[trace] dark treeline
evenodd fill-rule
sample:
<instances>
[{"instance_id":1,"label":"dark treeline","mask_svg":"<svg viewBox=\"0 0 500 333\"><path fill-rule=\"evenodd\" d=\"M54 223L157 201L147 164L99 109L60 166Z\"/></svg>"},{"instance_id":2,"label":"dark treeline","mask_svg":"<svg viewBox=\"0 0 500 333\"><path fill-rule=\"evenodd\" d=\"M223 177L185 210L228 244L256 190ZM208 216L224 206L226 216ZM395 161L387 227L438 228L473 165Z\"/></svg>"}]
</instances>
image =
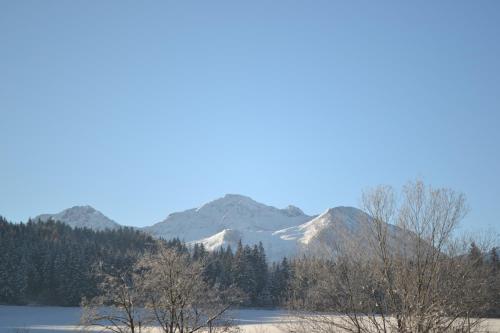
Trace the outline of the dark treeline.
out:
<instances>
[{"instance_id":1,"label":"dark treeline","mask_svg":"<svg viewBox=\"0 0 500 333\"><path fill-rule=\"evenodd\" d=\"M224 290L234 286L244 292L248 297L244 305L257 306L279 306L283 304L286 299L287 290L289 288L292 271L287 259L283 258L281 262L268 265L264 249L262 244L251 246L247 245L243 246L240 241L237 248L233 253L232 247L222 248L212 252L207 252L202 244L196 244L192 250L192 257L195 261L201 259L205 264L204 276L209 285L217 289Z\"/></svg>"},{"instance_id":2,"label":"dark treeline","mask_svg":"<svg viewBox=\"0 0 500 333\"><path fill-rule=\"evenodd\" d=\"M129 228L99 232L86 229L74 229L62 223L53 221L43 222L36 222L30 221L25 224L13 224L0 217L0 303L25 304L29 303L66 306L79 304L82 296L94 296L97 292L97 282L93 273L96 265L104 263L109 266L121 267L130 266L135 262L137 255L143 252L154 243L153 239L149 236Z\"/></svg>"},{"instance_id":3,"label":"dark treeline","mask_svg":"<svg viewBox=\"0 0 500 333\"><path fill-rule=\"evenodd\" d=\"M99 294L99 279L95 273L101 266L123 271L129 270L146 252L155 251L159 243L150 236L131 228L101 231L73 228L56 221L41 222L30 221L24 224L13 224L0 217L0 304L35 304L73 306L79 305L82 297L91 298ZM269 263L262 244L250 246L239 243L236 249L229 247L209 252L200 243L190 247L178 239L160 241L165 246L187 255L193 261L203 262L203 278L212 289L222 291L237 288L246 295L243 305L263 307L297 305L304 309L315 310L334 309L328 302L332 300L330 293L339 294L338 289L325 289L325 283L334 287L343 277L337 274L340 267L336 261L306 258L295 259L290 261L285 258L278 263ZM497 248L485 253L472 243L466 256L474 263L474 270L488 276L486 295L491 297L486 308L475 315L499 316L500 266Z\"/></svg>"},{"instance_id":4,"label":"dark treeline","mask_svg":"<svg viewBox=\"0 0 500 333\"><path fill-rule=\"evenodd\" d=\"M0 303L9 304L38 304L72 306L78 305L83 297L90 298L97 295L99 282L95 272L98 267L111 267L117 270L128 270L147 251L153 251L157 245L156 241L150 236L131 228L123 228L115 230L97 231L86 229L72 228L62 223L54 221L43 222L28 221L27 223L13 224L0 217ZM288 287L291 274L289 264L285 258L281 263L269 266L262 245L251 246L241 244L233 251L230 247L208 253L201 244L190 249L178 239L162 241L166 246L188 254L193 261L204 261L204 278L209 285L220 290L236 287L247 295L245 305L254 306L273 306L280 305Z\"/></svg>"}]
</instances>

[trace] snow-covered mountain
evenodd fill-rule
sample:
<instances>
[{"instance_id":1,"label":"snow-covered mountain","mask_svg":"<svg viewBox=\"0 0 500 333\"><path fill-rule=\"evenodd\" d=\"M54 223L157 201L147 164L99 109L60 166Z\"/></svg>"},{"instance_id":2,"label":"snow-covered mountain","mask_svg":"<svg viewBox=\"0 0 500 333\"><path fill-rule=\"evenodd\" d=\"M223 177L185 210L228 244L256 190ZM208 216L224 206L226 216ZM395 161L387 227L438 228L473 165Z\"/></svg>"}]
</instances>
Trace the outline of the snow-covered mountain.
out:
<instances>
[{"instance_id":1,"label":"snow-covered mountain","mask_svg":"<svg viewBox=\"0 0 500 333\"><path fill-rule=\"evenodd\" d=\"M330 208L320 215L310 221L295 227L288 228L275 232L280 238L297 242L297 252L321 256L328 255L335 255L339 253L355 253L363 255L370 255L371 247L376 232L372 217L361 210L353 207L341 207ZM386 224L381 227L386 228L389 249L393 251L400 250L414 251L415 239L415 235L408 231L404 231L400 228L391 224Z\"/></svg>"},{"instance_id":2,"label":"snow-covered mountain","mask_svg":"<svg viewBox=\"0 0 500 333\"><path fill-rule=\"evenodd\" d=\"M203 243L208 250L229 246L235 248L240 240L245 244L253 245L262 242L269 260L280 260L283 256L290 257L303 254L314 254L333 253L340 247L347 245L352 246L366 247L372 224L370 216L355 207L337 207L329 209L319 216L309 216L294 205L281 209L266 205L242 195L229 194L196 208L170 214L166 219L151 226L140 228L155 237L169 239L176 237L190 244ZM50 218L66 223L73 227L86 227L96 230L113 229L121 226L90 206L76 206L55 214L38 215L35 219L46 220ZM398 236L399 229L391 225L389 229L392 238Z\"/></svg>"},{"instance_id":3,"label":"snow-covered mountain","mask_svg":"<svg viewBox=\"0 0 500 333\"><path fill-rule=\"evenodd\" d=\"M276 231L274 235L278 236L282 239L295 242L299 252L303 252L320 255L326 252L331 254L341 249L344 250L346 245L354 245L363 248L368 241L367 237L371 230L371 217L357 208L339 206L341 207L330 208L320 215L309 221L300 225Z\"/></svg>"},{"instance_id":4,"label":"snow-covered mountain","mask_svg":"<svg viewBox=\"0 0 500 333\"><path fill-rule=\"evenodd\" d=\"M244 196L230 194L194 209L187 210L183 212L171 214L163 221L142 230L155 236L167 239L177 237L189 243L203 243L208 250L213 250L223 246L229 246L235 247L240 239L245 244L256 244L262 242L268 256L271 260L278 260L284 256L291 257L305 253L322 254L318 251L325 251L332 252L339 246L347 244L359 244L366 242L371 223L370 217L359 209L351 207L338 207L329 209L319 216L310 216L303 213L298 207L290 206L284 209L280 209L262 204Z\"/></svg>"},{"instance_id":5,"label":"snow-covered mountain","mask_svg":"<svg viewBox=\"0 0 500 333\"><path fill-rule=\"evenodd\" d=\"M248 197L234 194L228 194L223 197L207 203L198 208L190 209L182 212L170 214L166 219L149 227L143 229L155 236L168 237L179 237L188 240L199 239L222 231L225 229L235 229L242 232L253 231L272 231L300 224L313 218L305 214L298 208L293 206L289 206L284 209L280 209L259 203Z\"/></svg>"},{"instance_id":6,"label":"snow-covered mountain","mask_svg":"<svg viewBox=\"0 0 500 333\"><path fill-rule=\"evenodd\" d=\"M234 194L228 194L223 197L207 203L198 208L191 209L181 212L171 214L164 220L142 230L155 236L167 239L177 237L189 243L202 243L210 250L229 245L235 247L240 239L245 244L256 244L261 240L269 257L280 257L284 255L288 255L291 251L289 242L284 241L273 235L274 231L299 225L314 218L305 214L297 207L291 206L281 209L259 203L248 197Z\"/></svg>"},{"instance_id":7,"label":"snow-covered mountain","mask_svg":"<svg viewBox=\"0 0 500 333\"><path fill-rule=\"evenodd\" d=\"M44 214L36 216L34 220L46 221L51 219L65 223L74 228L77 227L82 228L86 227L95 230L115 229L120 227L120 225L89 205L85 206L75 206L64 210L55 214Z\"/></svg>"}]
</instances>

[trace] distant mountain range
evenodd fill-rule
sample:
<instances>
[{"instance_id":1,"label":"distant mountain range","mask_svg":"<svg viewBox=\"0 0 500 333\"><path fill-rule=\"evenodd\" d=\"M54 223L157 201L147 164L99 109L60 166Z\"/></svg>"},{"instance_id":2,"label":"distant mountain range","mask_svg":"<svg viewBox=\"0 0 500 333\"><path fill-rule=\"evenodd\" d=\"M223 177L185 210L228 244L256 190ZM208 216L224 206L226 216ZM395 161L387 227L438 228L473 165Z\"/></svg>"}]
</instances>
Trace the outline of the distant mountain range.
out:
<instances>
[{"instance_id":1,"label":"distant mountain range","mask_svg":"<svg viewBox=\"0 0 500 333\"><path fill-rule=\"evenodd\" d=\"M139 229L158 238L170 239L177 237L189 244L203 243L208 250L214 250L222 246L230 246L234 249L240 240L245 244L256 244L261 241L270 260L279 260L284 256L291 257L313 251L323 250L333 251L332 244L356 244L364 241L370 217L359 209L352 207L339 207L331 208L317 216L311 216L294 206L290 206L280 209L257 202L248 197L234 194L228 194L223 197L207 203L198 208L170 214L164 221ZM47 214L39 215L35 219L45 221L51 218L62 222L74 227L84 227L96 230L115 229L122 226L90 206L76 206L55 214Z\"/></svg>"}]
</instances>

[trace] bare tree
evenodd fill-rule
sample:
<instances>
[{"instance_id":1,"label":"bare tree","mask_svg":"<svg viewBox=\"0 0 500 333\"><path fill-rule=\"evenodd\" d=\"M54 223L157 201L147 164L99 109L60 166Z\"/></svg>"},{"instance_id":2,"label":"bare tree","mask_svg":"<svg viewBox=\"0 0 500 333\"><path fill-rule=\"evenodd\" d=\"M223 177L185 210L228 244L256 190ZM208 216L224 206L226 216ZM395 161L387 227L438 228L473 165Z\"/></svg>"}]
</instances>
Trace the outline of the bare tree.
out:
<instances>
[{"instance_id":1,"label":"bare tree","mask_svg":"<svg viewBox=\"0 0 500 333\"><path fill-rule=\"evenodd\" d=\"M144 296L142 288L142 277L140 273L136 272L131 269L127 271L118 271L111 269L107 271L101 267L98 267L96 276L102 280L99 286L100 295L89 300L83 299L81 304L83 309L81 320L82 324L88 326L92 325L101 327L105 330L117 333L141 333L147 323L147 316L143 307L144 301Z\"/></svg>"},{"instance_id":2,"label":"bare tree","mask_svg":"<svg viewBox=\"0 0 500 333\"><path fill-rule=\"evenodd\" d=\"M479 327L480 320L473 317L486 302L487 279L464 254L464 249L459 247L453 236L455 230L467 211L464 196L449 189L434 189L426 186L420 181L404 186L401 197L397 198L392 188L384 186L366 192L363 196L363 207L369 216L363 238L368 244L336 244L337 250L333 265L324 260L323 268L308 274L316 274L315 292L309 292L309 296L316 295L316 301L322 309L336 311L340 315L303 315L303 325L308 331L323 332L345 331L354 332L410 332L414 333L435 332L470 332ZM329 298L328 302L317 300L322 297Z\"/></svg>"},{"instance_id":3,"label":"bare tree","mask_svg":"<svg viewBox=\"0 0 500 333\"><path fill-rule=\"evenodd\" d=\"M154 319L159 325L162 331L166 333L192 333L202 329L212 332L218 329L227 331L231 325L223 316L231 304L228 297L208 287L203 278L203 267L202 263L190 260L189 256L171 249L161 247L157 253L146 256L138 263L138 268L144 273L143 288L146 301L145 306L152 311Z\"/></svg>"}]
</instances>

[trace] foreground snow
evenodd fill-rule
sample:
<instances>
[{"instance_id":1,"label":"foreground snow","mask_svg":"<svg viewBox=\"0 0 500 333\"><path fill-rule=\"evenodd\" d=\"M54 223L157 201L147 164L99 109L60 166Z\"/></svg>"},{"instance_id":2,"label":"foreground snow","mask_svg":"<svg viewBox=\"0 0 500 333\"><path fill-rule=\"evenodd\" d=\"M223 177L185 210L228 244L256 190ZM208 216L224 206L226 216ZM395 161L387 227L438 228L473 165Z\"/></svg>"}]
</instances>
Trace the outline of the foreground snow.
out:
<instances>
[{"instance_id":1,"label":"foreground snow","mask_svg":"<svg viewBox=\"0 0 500 333\"><path fill-rule=\"evenodd\" d=\"M81 309L77 307L55 307L33 306L8 306L0 305L0 333L46 333L53 332L62 333L66 332L71 333L85 331L89 329L79 326ZM279 331L279 327L287 317L287 312L280 310L270 310L247 309L231 311L230 317L236 320L244 332L255 333L271 333ZM97 332L101 328L95 328Z\"/></svg>"},{"instance_id":2,"label":"foreground snow","mask_svg":"<svg viewBox=\"0 0 500 333\"><path fill-rule=\"evenodd\" d=\"M0 305L0 333L47 333L51 332L62 333L66 332L73 333L89 330L78 325L80 320L81 309L77 307L52 307L30 306L4 306ZM278 333L290 331L288 323L293 320L285 310L252 309L243 309L232 311L229 315L236 320L243 333ZM500 332L500 319L489 319L486 322L488 332ZM100 328L94 328L95 332L100 331Z\"/></svg>"}]
</instances>

